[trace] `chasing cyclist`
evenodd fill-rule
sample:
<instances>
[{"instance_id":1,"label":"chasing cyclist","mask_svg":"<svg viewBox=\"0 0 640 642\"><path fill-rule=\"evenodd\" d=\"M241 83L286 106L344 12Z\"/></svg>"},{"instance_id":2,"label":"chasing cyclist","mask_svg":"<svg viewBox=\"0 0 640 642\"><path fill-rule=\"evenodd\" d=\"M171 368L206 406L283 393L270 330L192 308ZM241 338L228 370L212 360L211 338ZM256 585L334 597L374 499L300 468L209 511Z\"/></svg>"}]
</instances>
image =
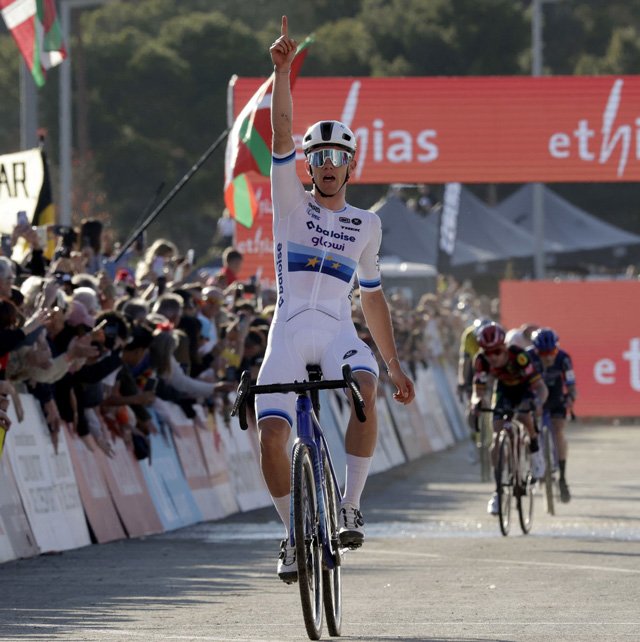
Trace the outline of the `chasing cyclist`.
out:
<instances>
[{"instance_id":1,"label":"chasing cyclist","mask_svg":"<svg viewBox=\"0 0 640 642\"><path fill-rule=\"evenodd\" d=\"M267 350L258 378L258 385L307 379L307 364L320 364L325 378L340 379L342 363L350 364L365 400L367 421L361 424L352 412L345 439L347 458L345 491L340 513L340 542L343 547L358 548L364 541L364 522L360 509L360 497L365 485L377 439L376 398L378 367L372 351L358 337L351 318L351 296L357 271L363 310L368 327L396 388L395 400L404 404L410 403L415 395L413 383L401 367L395 345L389 309L381 287L378 259L381 236L381 222L376 214L347 205L345 198L346 185L356 166L356 140L352 131L341 122L328 120L315 123L304 134L302 146L306 159L305 166L314 186L307 193L296 173L296 151L292 133L292 100L288 75L298 44L288 36L287 18L283 15L280 36L270 48L274 71L271 113L273 136L273 152L271 174L274 225L274 256L278 287L278 303L269 334ZM295 553L288 536L290 508L290 465L287 444L295 416L295 394L269 394L256 396L256 409L260 438L262 471L274 504L287 532L282 544L277 568L278 576L288 584L297 580Z\"/></svg>"},{"instance_id":2,"label":"chasing cyclist","mask_svg":"<svg viewBox=\"0 0 640 642\"><path fill-rule=\"evenodd\" d=\"M494 469L497 462L497 439L504 422L502 418L505 412L509 410L517 411L516 417L524 426L529 435L532 470L533 475L537 480L543 477L545 469L544 459L539 449L538 438L530 408L531 402L535 403L536 413L539 417L548 395L547 388L540 374L535 367L526 351L516 346L506 346L505 341L505 330L501 325L492 322L479 329L476 336L481 349L475 359L475 372L473 386L473 404L479 409L481 404L487 404L487 397L492 391L491 383L496 380L496 399L493 417L493 435L491 447L491 458ZM487 512L491 514L498 514L498 495L495 491L488 503Z\"/></svg>"},{"instance_id":3,"label":"chasing cyclist","mask_svg":"<svg viewBox=\"0 0 640 642\"><path fill-rule=\"evenodd\" d=\"M470 433L470 442L469 459L470 463L476 463L478 458L477 449L477 421L473 406L471 402L473 388L474 366L475 357L480 349L476 336L479 329L492 321L487 318L478 318L463 330L460 341L457 379L459 399L467 405L466 417Z\"/></svg>"},{"instance_id":4,"label":"chasing cyclist","mask_svg":"<svg viewBox=\"0 0 640 642\"><path fill-rule=\"evenodd\" d=\"M571 497L569 487L566 480L566 464L568 449L564 430L566 422L567 411L571 410L577 397L576 381L571 358L568 353L558 347L558 335L550 328L541 328L532 334L533 347L529 348L528 352L537 369L541 372L549 393L544 409L550 416L552 430L557 444L558 454L560 499L564 503L570 502Z\"/></svg>"}]
</instances>

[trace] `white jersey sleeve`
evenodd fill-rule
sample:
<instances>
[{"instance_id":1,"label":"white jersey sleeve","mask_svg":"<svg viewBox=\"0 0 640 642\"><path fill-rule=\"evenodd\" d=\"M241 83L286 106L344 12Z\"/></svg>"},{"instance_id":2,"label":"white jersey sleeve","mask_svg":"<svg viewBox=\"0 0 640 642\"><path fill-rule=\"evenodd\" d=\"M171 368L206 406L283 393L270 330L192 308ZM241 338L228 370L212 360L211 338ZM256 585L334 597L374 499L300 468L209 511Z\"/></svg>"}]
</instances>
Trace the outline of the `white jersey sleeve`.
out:
<instances>
[{"instance_id":1,"label":"white jersey sleeve","mask_svg":"<svg viewBox=\"0 0 640 642\"><path fill-rule=\"evenodd\" d=\"M379 265L379 251L381 244L382 234L380 218L376 215L372 215L370 240L365 247L359 261L357 272L360 288L364 291L370 292L381 289L381 281Z\"/></svg>"},{"instance_id":2,"label":"white jersey sleeve","mask_svg":"<svg viewBox=\"0 0 640 642\"><path fill-rule=\"evenodd\" d=\"M289 216L306 201L305 190L297 175L295 159L296 153L294 149L286 154L273 154L271 169L271 184L274 220L276 221Z\"/></svg>"}]
</instances>

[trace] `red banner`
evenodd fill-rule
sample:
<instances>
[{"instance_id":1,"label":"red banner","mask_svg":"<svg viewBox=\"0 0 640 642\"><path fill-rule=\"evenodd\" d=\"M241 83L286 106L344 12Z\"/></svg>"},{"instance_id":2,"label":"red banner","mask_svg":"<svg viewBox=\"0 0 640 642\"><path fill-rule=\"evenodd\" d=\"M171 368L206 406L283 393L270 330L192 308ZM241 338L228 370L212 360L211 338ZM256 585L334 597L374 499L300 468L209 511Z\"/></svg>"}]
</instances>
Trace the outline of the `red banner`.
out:
<instances>
[{"instance_id":1,"label":"red banner","mask_svg":"<svg viewBox=\"0 0 640 642\"><path fill-rule=\"evenodd\" d=\"M353 181L383 184L394 182L440 183L531 182L591 182L640 181L640 76L596 77L470 77L448 78L299 78L294 89L294 137L298 145L307 127L320 119L339 119L350 125L358 140L358 167ZM264 79L244 78L237 81L234 87L235 116ZM303 166L303 155L298 153L298 169L301 179L308 180Z\"/></svg>"},{"instance_id":2,"label":"red banner","mask_svg":"<svg viewBox=\"0 0 640 642\"><path fill-rule=\"evenodd\" d=\"M555 283L548 281L529 282L503 281L500 289L501 321L509 328L529 323L552 327L560 336L560 346L571 355L576 373L578 394L575 414L587 416L638 416L640 405L640 281L572 282Z\"/></svg>"}]
</instances>

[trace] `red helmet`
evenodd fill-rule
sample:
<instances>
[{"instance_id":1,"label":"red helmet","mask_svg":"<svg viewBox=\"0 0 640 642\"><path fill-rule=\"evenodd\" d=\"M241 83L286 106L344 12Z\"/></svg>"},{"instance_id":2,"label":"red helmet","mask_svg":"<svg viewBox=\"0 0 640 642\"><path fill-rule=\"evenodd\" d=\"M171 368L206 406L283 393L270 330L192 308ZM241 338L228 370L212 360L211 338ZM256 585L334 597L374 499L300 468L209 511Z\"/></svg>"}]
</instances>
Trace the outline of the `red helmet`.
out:
<instances>
[{"instance_id":1,"label":"red helmet","mask_svg":"<svg viewBox=\"0 0 640 642\"><path fill-rule=\"evenodd\" d=\"M499 324L492 322L478 328L476 335L477 341L481 348L486 349L493 349L504 345L506 333L504 328Z\"/></svg>"}]
</instances>

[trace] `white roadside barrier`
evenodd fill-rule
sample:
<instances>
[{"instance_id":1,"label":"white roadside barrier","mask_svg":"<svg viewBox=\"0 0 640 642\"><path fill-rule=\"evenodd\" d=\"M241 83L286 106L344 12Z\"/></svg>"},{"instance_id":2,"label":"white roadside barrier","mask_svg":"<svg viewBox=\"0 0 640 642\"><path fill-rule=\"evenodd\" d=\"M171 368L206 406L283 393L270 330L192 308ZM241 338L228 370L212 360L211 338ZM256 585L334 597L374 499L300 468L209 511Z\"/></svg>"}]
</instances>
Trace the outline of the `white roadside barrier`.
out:
<instances>
[{"instance_id":1,"label":"white roadside barrier","mask_svg":"<svg viewBox=\"0 0 640 642\"><path fill-rule=\"evenodd\" d=\"M199 522L223 518L231 513L269 506L271 502L259 466L259 449L255 425L242 432L236 418L225 419L219 411L210 416L198 405L199 428L177 406L169 404L171 427L152 413L159 432L151 436L151 459L137 460L121 438L112 440L113 456L107 456L90 436L80 438L67 426L60 432L56 454L38 402L31 395L20 394L26 417L20 424L10 408L12 423L0 465L0 562L55 551L62 551L95 543L159 533ZM388 386L382 388L376 403L378 415L378 443L371 473L381 472L427 454L445 449L466 436L462 412L452 388L452 375L440 363L434 367L418 369L416 380L417 401L407 407L395 402ZM343 442L350 410L342 391L324 391L320 394L322 423L340 483L344 483L345 458Z\"/></svg>"}]
</instances>

